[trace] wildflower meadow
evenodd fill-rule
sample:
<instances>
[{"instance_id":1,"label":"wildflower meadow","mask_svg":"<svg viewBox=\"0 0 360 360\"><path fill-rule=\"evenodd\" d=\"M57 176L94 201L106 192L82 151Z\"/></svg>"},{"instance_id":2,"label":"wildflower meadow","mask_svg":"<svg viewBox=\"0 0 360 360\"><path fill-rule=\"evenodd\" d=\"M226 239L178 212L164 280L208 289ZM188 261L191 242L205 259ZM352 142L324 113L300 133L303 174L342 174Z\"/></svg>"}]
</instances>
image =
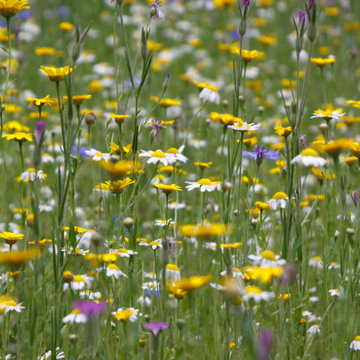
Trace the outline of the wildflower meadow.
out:
<instances>
[{"instance_id":1,"label":"wildflower meadow","mask_svg":"<svg viewBox=\"0 0 360 360\"><path fill-rule=\"evenodd\" d=\"M360 109L360 0L0 0L0 359L45 360L136 359L259 360L282 359L360 359L360 351Z\"/></svg>"}]
</instances>

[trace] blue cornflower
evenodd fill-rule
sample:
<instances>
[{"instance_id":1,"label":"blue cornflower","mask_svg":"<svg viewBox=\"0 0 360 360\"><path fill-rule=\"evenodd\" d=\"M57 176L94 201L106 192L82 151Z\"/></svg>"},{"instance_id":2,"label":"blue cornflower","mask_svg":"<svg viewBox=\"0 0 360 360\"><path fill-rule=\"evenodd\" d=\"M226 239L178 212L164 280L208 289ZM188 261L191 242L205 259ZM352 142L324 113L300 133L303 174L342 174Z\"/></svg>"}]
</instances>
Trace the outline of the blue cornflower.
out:
<instances>
[{"instance_id":1,"label":"blue cornflower","mask_svg":"<svg viewBox=\"0 0 360 360\"><path fill-rule=\"evenodd\" d=\"M246 158L256 160L256 161L259 167L260 166L264 158L266 158L272 161L277 161L279 158L279 151L271 150L266 149L262 147L256 147L253 151L249 152L244 150L243 151L242 155Z\"/></svg>"},{"instance_id":2,"label":"blue cornflower","mask_svg":"<svg viewBox=\"0 0 360 360\"><path fill-rule=\"evenodd\" d=\"M88 157L90 156L86 153L90 150L95 148L92 147L80 147L80 156L83 157ZM75 144L72 148L72 153L75 155L77 155L78 151L78 146L76 145Z\"/></svg>"}]
</instances>

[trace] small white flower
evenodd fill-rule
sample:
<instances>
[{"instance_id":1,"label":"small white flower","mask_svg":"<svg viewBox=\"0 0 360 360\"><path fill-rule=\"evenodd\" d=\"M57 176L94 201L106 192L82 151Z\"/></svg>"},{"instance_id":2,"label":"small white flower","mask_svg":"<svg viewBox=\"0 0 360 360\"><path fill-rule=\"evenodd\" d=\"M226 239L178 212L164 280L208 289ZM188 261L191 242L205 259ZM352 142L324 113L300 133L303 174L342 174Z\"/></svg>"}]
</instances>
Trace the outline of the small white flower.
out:
<instances>
[{"instance_id":1,"label":"small white flower","mask_svg":"<svg viewBox=\"0 0 360 360\"><path fill-rule=\"evenodd\" d=\"M326 166L327 162L324 158L320 157L316 151L310 148L308 148L304 150L291 161L291 164L301 164L307 167L311 166L316 168Z\"/></svg>"},{"instance_id":2,"label":"small white flower","mask_svg":"<svg viewBox=\"0 0 360 360\"><path fill-rule=\"evenodd\" d=\"M117 279L121 276L127 277L127 275L122 272L117 266L116 264L108 264L106 268L106 276L111 277L115 277L113 278Z\"/></svg>"},{"instance_id":3,"label":"small white flower","mask_svg":"<svg viewBox=\"0 0 360 360\"><path fill-rule=\"evenodd\" d=\"M126 321L135 322L137 319L137 315L138 317L139 310L132 307L130 308L118 308L116 312L112 312L112 316L113 314L115 318L119 320Z\"/></svg>"},{"instance_id":4,"label":"small white flower","mask_svg":"<svg viewBox=\"0 0 360 360\"><path fill-rule=\"evenodd\" d=\"M339 289L330 289L329 292L330 296L335 297L335 296L338 297L340 296L340 292Z\"/></svg>"},{"instance_id":5,"label":"small white flower","mask_svg":"<svg viewBox=\"0 0 360 360\"><path fill-rule=\"evenodd\" d=\"M81 291L79 292L79 296L84 299L94 300L102 298L101 297L101 293L97 291L95 292L92 291L88 289L87 290Z\"/></svg>"},{"instance_id":6,"label":"small white flower","mask_svg":"<svg viewBox=\"0 0 360 360\"><path fill-rule=\"evenodd\" d=\"M50 349L49 351L48 351L42 355L38 357L38 360L50 360L52 357L52 353ZM65 357L64 352L60 351L60 349L58 346L56 349L56 359L64 359Z\"/></svg>"},{"instance_id":7,"label":"small white flower","mask_svg":"<svg viewBox=\"0 0 360 360\"><path fill-rule=\"evenodd\" d=\"M285 209L286 207L286 202L288 199L287 195L285 193L281 192L278 192L274 194L273 198L268 201L267 201L272 209L275 210L279 207L282 209Z\"/></svg>"},{"instance_id":8,"label":"small white flower","mask_svg":"<svg viewBox=\"0 0 360 360\"><path fill-rule=\"evenodd\" d=\"M245 122L241 123L236 123L232 125L229 125L228 128L233 130L240 131L246 131L244 132L250 131L254 131L258 130L261 126L261 124L250 123L250 124L249 124Z\"/></svg>"},{"instance_id":9,"label":"small white flower","mask_svg":"<svg viewBox=\"0 0 360 360\"><path fill-rule=\"evenodd\" d=\"M29 168L20 175L20 178L22 182L26 183L30 182L34 182L37 179L41 181L45 180L47 177L47 175L41 170L40 170L36 172L36 170L32 168Z\"/></svg>"},{"instance_id":10,"label":"small white flower","mask_svg":"<svg viewBox=\"0 0 360 360\"><path fill-rule=\"evenodd\" d=\"M252 299L256 302L259 302L263 300L266 301L274 297L276 295L272 292L270 292L262 291L259 287L255 286L249 286L245 289L245 293L243 296L243 300L246 301Z\"/></svg>"},{"instance_id":11,"label":"small white flower","mask_svg":"<svg viewBox=\"0 0 360 360\"><path fill-rule=\"evenodd\" d=\"M109 161L111 156L110 155L109 153L103 153L95 149L90 149L85 151L86 156L87 156L93 161L97 162L102 160L107 161Z\"/></svg>"},{"instance_id":12,"label":"small white flower","mask_svg":"<svg viewBox=\"0 0 360 360\"><path fill-rule=\"evenodd\" d=\"M201 100L205 102L209 102L217 104L221 103L220 102L220 97L218 93L208 88L204 88L201 92L199 96Z\"/></svg>"},{"instance_id":13,"label":"small white flower","mask_svg":"<svg viewBox=\"0 0 360 360\"><path fill-rule=\"evenodd\" d=\"M87 287L90 287L91 282L93 279L93 278L87 275L75 275L70 283L70 286L72 290L81 290ZM65 290L69 287L69 283L65 283L64 286L64 290Z\"/></svg>"},{"instance_id":14,"label":"small white flower","mask_svg":"<svg viewBox=\"0 0 360 360\"><path fill-rule=\"evenodd\" d=\"M206 191L211 192L216 190L219 191L221 190L221 182L217 181L214 182L207 178L203 178L196 182L185 181L185 183L190 184L186 186L186 190L190 191L199 187L201 192L205 192Z\"/></svg>"},{"instance_id":15,"label":"small white flower","mask_svg":"<svg viewBox=\"0 0 360 360\"><path fill-rule=\"evenodd\" d=\"M69 324L78 323L85 323L87 322L87 318L86 315L81 313L78 309L74 309L69 315L65 316L62 320L63 323L71 323Z\"/></svg>"},{"instance_id":16,"label":"small white flower","mask_svg":"<svg viewBox=\"0 0 360 360\"><path fill-rule=\"evenodd\" d=\"M130 250L123 248L118 248L120 249L116 249L115 252L118 256L123 257L127 257L128 259L131 255L135 255L138 254L136 251Z\"/></svg>"},{"instance_id":17,"label":"small white flower","mask_svg":"<svg viewBox=\"0 0 360 360\"><path fill-rule=\"evenodd\" d=\"M160 150L152 151L147 151L141 150L141 152L138 157L149 157L147 164L156 164L159 162L163 164L165 166L170 165L177 161L176 156L175 158L174 154L165 153Z\"/></svg>"},{"instance_id":18,"label":"small white flower","mask_svg":"<svg viewBox=\"0 0 360 360\"><path fill-rule=\"evenodd\" d=\"M167 155L174 156L176 160L182 162L186 163L188 160L188 158L183 155L182 156L182 151L183 151L185 147L183 144L179 149L173 148L168 149L165 154Z\"/></svg>"},{"instance_id":19,"label":"small white flower","mask_svg":"<svg viewBox=\"0 0 360 360\"><path fill-rule=\"evenodd\" d=\"M175 224L175 221L171 220L173 219L164 220L160 219L156 219L154 225L159 227L172 226Z\"/></svg>"},{"instance_id":20,"label":"small white flower","mask_svg":"<svg viewBox=\"0 0 360 360\"><path fill-rule=\"evenodd\" d=\"M356 336L353 341L352 341L350 345L350 349L357 351L359 351L360 349L360 336Z\"/></svg>"},{"instance_id":21,"label":"small white flower","mask_svg":"<svg viewBox=\"0 0 360 360\"><path fill-rule=\"evenodd\" d=\"M310 259L309 264L310 266L315 267L319 269L322 269L323 267L323 263L321 258L317 256Z\"/></svg>"},{"instance_id":22,"label":"small white flower","mask_svg":"<svg viewBox=\"0 0 360 360\"><path fill-rule=\"evenodd\" d=\"M170 208L168 209L176 210L183 209L187 206L185 204L181 203L177 203L174 201L175 202L170 202L168 206Z\"/></svg>"},{"instance_id":23,"label":"small white flower","mask_svg":"<svg viewBox=\"0 0 360 360\"><path fill-rule=\"evenodd\" d=\"M14 311L19 313L26 307L22 306L22 303L17 303L13 300L7 300L0 304L0 312L4 312L6 313L10 311Z\"/></svg>"},{"instance_id":24,"label":"small white flower","mask_svg":"<svg viewBox=\"0 0 360 360\"><path fill-rule=\"evenodd\" d=\"M312 334L316 334L320 333L320 328L318 324L314 324L314 325L310 327L307 331L307 333Z\"/></svg>"},{"instance_id":25,"label":"small white flower","mask_svg":"<svg viewBox=\"0 0 360 360\"><path fill-rule=\"evenodd\" d=\"M324 118L332 120L337 120L335 121L342 120L340 119L345 115L347 115L341 111L343 110L339 108L340 109L332 110L334 111L329 110L321 111L323 110L318 110L318 111L313 113L313 117L312 115L311 118Z\"/></svg>"},{"instance_id":26,"label":"small white flower","mask_svg":"<svg viewBox=\"0 0 360 360\"><path fill-rule=\"evenodd\" d=\"M165 277L168 282L168 280L175 281L180 280L180 270L176 265L172 264L167 264L166 267L165 273Z\"/></svg>"}]
</instances>

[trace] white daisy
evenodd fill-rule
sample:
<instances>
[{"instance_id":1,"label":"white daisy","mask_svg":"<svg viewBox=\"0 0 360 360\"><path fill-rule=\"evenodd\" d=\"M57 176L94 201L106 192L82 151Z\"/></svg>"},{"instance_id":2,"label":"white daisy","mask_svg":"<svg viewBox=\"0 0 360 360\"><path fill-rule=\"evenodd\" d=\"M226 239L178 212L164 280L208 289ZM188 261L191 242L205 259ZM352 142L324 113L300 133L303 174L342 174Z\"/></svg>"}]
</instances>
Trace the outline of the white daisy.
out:
<instances>
[{"instance_id":1,"label":"white daisy","mask_svg":"<svg viewBox=\"0 0 360 360\"><path fill-rule=\"evenodd\" d=\"M84 299L94 300L102 298L101 297L101 293L98 291L94 292L88 289L87 290L81 291L79 292L79 296Z\"/></svg>"},{"instance_id":2,"label":"white daisy","mask_svg":"<svg viewBox=\"0 0 360 360\"><path fill-rule=\"evenodd\" d=\"M340 296L340 292L339 289L335 288L337 289L330 289L329 292L330 296L335 297L335 296L338 297Z\"/></svg>"},{"instance_id":3,"label":"white daisy","mask_svg":"<svg viewBox=\"0 0 360 360\"><path fill-rule=\"evenodd\" d=\"M81 313L78 309L74 309L71 313L64 317L62 320L63 323L71 323L69 324L78 323L85 323L87 322L87 318L86 315Z\"/></svg>"},{"instance_id":4,"label":"white daisy","mask_svg":"<svg viewBox=\"0 0 360 360\"><path fill-rule=\"evenodd\" d=\"M360 336L355 336L354 340L352 341L350 345L350 349L357 351L359 351L360 349Z\"/></svg>"},{"instance_id":5,"label":"white daisy","mask_svg":"<svg viewBox=\"0 0 360 360\"><path fill-rule=\"evenodd\" d=\"M87 287L89 287L93 278L87 275L75 275L70 283L70 286L72 290L81 290ZM64 290L65 290L69 287L69 283L65 283L64 286Z\"/></svg>"},{"instance_id":6,"label":"white daisy","mask_svg":"<svg viewBox=\"0 0 360 360\"><path fill-rule=\"evenodd\" d=\"M318 167L322 167L326 165L327 161L318 155L318 154L314 149L308 148L304 150L291 161L291 164L301 164L305 166L310 167L309 166L317 168Z\"/></svg>"},{"instance_id":7,"label":"white daisy","mask_svg":"<svg viewBox=\"0 0 360 360\"><path fill-rule=\"evenodd\" d=\"M86 156L87 156L93 161L97 162L101 160L108 161L109 161L111 156L110 155L109 153L103 153L95 149L89 149L85 151Z\"/></svg>"},{"instance_id":8,"label":"white daisy","mask_svg":"<svg viewBox=\"0 0 360 360\"><path fill-rule=\"evenodd\" d=\"M251 124L244 122L242 123L236 123L232 125L229 125L228 128L233 130L240 131L254 131L258 130L261 126L261 124L249 123Z\"/></svg>"},{"instance_id":9,"label":"white daisy","mask_svg":"<svg viewBox=\"0 0 360 360\"><path fill-rule=\"evenodd\" d=\"M176 210L184 209L187 206L183 203L178 203L174 201L175 202L170 202L168 206L169 209Z\"/></svg>"},{"instance_id":10,"label":"white daisy","mask_svg":"<svg viewBox=\"0 0 360 360\"><path fill-rule=\"evenodd\" d=\"M190 191L196 188L200 188L201 193L206 191L211 192L216 190L219 191L221 190L221 182L217 181L214 182L207 178L203 178L196 182L193 182L185 181L185 183L190 184L186 186L186 190Z\"/></svg>"},{"instance_id":11,"label":"white daisy","mask_svg":"<svg viewBox=\"0 0 360 360\"><path fill-rule=\"evenodd\" d=\"M320 328L318 324L314 324L314 325L310 327L307 331L307 333L312 334L316 334L320 333Z\"/></svg>"},{"instance_id":12,"label":"white daisy","mask_svg":"<svg viewBox=\"0 0 360 360\"><path fill-rule=\"evenodd\" d=\"M163 164L165 166L172 164L177 161L177 160L174 154L169 153L165 153L160 150L152 151L147 151L141 150L141 152L138 157L149 157L147 164L155 164L159 162Z\"/></svg>"},{"instance_id":13,"label":"white daisy","mask_svg":"<svg viewBox=\"0 0 360 360\"><path fill-rule=\"evenodd\" d=\"M316 256L309 260L309 265L316 268L321 269L323 268L323 263L321 257L317 256Z\"/></svg>"},{"instance_id":14,"label":"white daisy","mask_svg":"<svg viewBox=\"0 0 360 360\"><path fill-rule=\"evenodd\" d=\"M220 97L217 91L217 87L215 92L213 89L207 88L203 88L203 90L201 91L199 96L201 100L205 102L209 102L219 104L220 102Z\"/></svg>"},{"instance_id":15,"label":"white daisy","mask_svg":"<svg viewBox=\"0 0 360 360\"><path fill-rule=\"evenodd\" d=\"M49 351L48 351L42 355L38 357L38 360L50 360L52 357L52 353L50 349ZM64 359L65 357L64 352L60 351L60 349L58 346L56 349L56 359Z\"/></svg>"},{"instance_id":16,"label":"white daisy","mask_svg":"<svg viewBox=\"0 0 360 360\"><path fill-rule=\"evenodd\" d=\"M282 192L278 192L273 195L273 198L266 202L268 202L271 208L271 209L276 210L279 206L281 209L285 209L286 207L286 201L288 200L288 196L284 193Z\"/></svg>"},{"instance_id":17,"label":"white daisy","mask_svg":"<svg viewBox=\"0 0 360 360\"><path fill-rule=\"evenodd\" d=\"M115 277L113 278L117 279L121 276L127 277L127 275L122 272L118 267L116 264L108 264L106 268L106 276L111 277Z\"/></svg>"},{"instance_id":18,"label":"white daisy","mask_svg":"<svg viewBox=\"0 0 360 360\"><path fill-rule=\"evenodd\" d=\"M180 149L173 148L169 148L166 152L165 154L167 155L169 154L174 156L176 160L182 162L186 163L188 160L188 158L183 155L182 154L183 149L184 151L185 146L183 145L178 148Z\"/></svg>"},{"instance_id":19,"label":"white daisy","mask_svg":"<svg viewBox=\"0 0 360 360\"><path fill-rule=\"evenodd\" d=\"M132 307L130 308L118 308L116 312L112 312L112 314L117 320L135 322L137 319L137 315L138 317L139 310Z\"/></svg>"},{"instance_id":20,"label":"white daisy","mask_svg":"<svg viewBox=\"0 0 360 360\"><path fill-rule=\"evenodd\" d=\"M168 280L175 281L180 280L180 270L176 265L172 264L168 264L166 265L165 276L166 280Z\"/></svg>"},{"instance_id":21,"label":"white daisy","mask_svg":"<svg viewBox=\"0 0 360 360\"><path fill-rule=\"evenodd\" d=\"M334 110L332 109L322 110L318 110L313 113L313 117L312 115L311 118L323 118L329 120L334 120L339 121L345 115L347 114L343 113L341 108L339 108Z\"/></svg>"},{"instance_id":22,"label":"white daisy","mask_svg":"<svg viewBox=\"0 0 360 360\"><path fill-rule=\"evenodd\" d=\"M36 170L32 168L29 168L20 175L20 178L22 182L26 183L30 182L34 182L37 179L41 181L45 180L47 177L47 175L41 170L40 170L36 172Z\"/></svg>"},{"instance_id":23,"label":"white daisy","mask_svg":"<svg viewBox=\"0 0 360 360\"><path fill-rule=\"evenodd\" d=\"M272 292L270 292L262 291L259 287L255 286L249 286L245 289L245 293L243 296L243 300L246 301L252 299L256 302L259 302L263 300L266 301L274 297L276 295Z\"/></svg>"},{"instance_id":24,"label":"white daisy","mask_svg":"<svg viewBox=\"0 0 360 360\"><path fill-rule=\"evenodd\" d=\"M14 311L19 313L26 307L22 306L22 303L17 303L13 300L10 299L10 300L5 301L0 304L0 312L2 312L6 313L10 311Z\"/></svg>"},{"instance_id":25,"label":"white daisy","mask_svg":"<svg viewBox=\"0 0 360 360\"><path fill-rule=\"evenodd\" d=\"M172 226L175 224L175 223L176 222L171 219L166 220L160 219L156 219L154 225L159 227Z\"/></svg>"}]
</instances>

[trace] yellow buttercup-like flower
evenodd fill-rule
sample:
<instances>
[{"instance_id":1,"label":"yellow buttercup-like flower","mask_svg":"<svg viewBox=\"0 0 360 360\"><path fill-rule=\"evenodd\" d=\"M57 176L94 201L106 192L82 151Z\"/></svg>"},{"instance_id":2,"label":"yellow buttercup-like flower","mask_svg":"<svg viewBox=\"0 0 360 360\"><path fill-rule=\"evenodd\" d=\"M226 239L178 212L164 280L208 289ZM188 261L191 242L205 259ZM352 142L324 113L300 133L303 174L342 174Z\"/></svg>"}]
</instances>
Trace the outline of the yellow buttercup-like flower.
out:
<instances>
[{"instance_id":1,"label":"yellow buttercup-like flower","mask_svg":"<svg viewBox=\"0 0 360 360\"><path fill-rule=\"evenodd\" d=\"M58 82L64 80L64 79L73 69L68 66L57 68L56 68L52 66L41 66L41 70L40 71L46 75L47 75L49 80L52 81Z\"/></svg>"},{"instance_id":2,"label":"yellow buttercup-like flower","mask_svg":"<svg viewBox=\"0 0 360 360\"><path fill-rule=\"evenodd\" d=\"M2 137L6 139L8 141L14 140L20 142L27 141L32 142L33 140L33 138L31 134L22 132L16 132L18 133L10 134L4 134Z\"/></svg>"},{"instance_id":3,"label":"yellow buttercup-like flower","mask_svg":"<svg viewBox=\"0 0 360 360\"><path fill-rule=\"evenodd\" d=\"M329 64L335 63L336 61L336 59L334 58L311 58L311 62L317 65L317 66L322 68L323 67Z\"/></svg>"},{"instance_id":4,"label":"yellow buttercup-like flower","mask_svg":"<svg viewBox=\"0 0 360 360\"><path fill-rule=\"evenodd\" d=\"M225 234L229 231L229 227L224 224L220 223L203 223L205 224L193 225L185 225L181 226L179 230L182 235L188 237L196 236L199 237L204 237L204 238L216 236L221 236Z\"/></svg>"},{"instance_id":5,"label":"yellow buttercup-like flower","mask_svg":"<svg viewBox=\"0 0 360 360\"><path fill-rule=\"evenodd\" d=\"M28 249L19 251L1 252L0 253L0 263L4 263L4 264L16 266L17 265L21 265L28 261L41 255L41 252L39 248L30 248Z\"/></svg>"},{"instance_id":6,"label":"yellow buttercup-like flower","mask_svg":"<svg viewBox=\"0 0 360 360\"><path fill-rule=\"evenodd\" d=\"M50 95L48 95L43 98L35 98L27 97L27 101L38 107L40 107L46 105L53 105L55 104L55 100L50 97Z\"/></svg>"},{"instance_id":7,"label":"yellow buttercup-like flower","mask_svg":"<svg viewBox=\"0 0 360 360\"><path fill-rule=\"evenodd\" d=\"M203 286L207 283L212 279L212 275L207 275L203 276L193 276L189 278L183 278L177 281L172 282L172 286L183 291L189 292L197 289Z\"/></svg>"},{"instance_id":8,"label":"yellow buttercup-like flower","mask_svg":"<svg viewBox=\"0 0 360 360\"><path fill-rule=\"evenodd\" d=\"M27 0L0 0L0 15L6 18L8 18L12 17L18 13L19 12L26 9L31 9Z\"/></svg>"},{"instance_id":9,"label":"yellow buttercup-like flower","mask_svg":"<svg viewBox=\"0 0 360 360\"><path fill-rule=\"evenodd\" d=\"M173 192L174 191L182 191L182 189L179 185L178 187L176 184L167 185L165 184L161 184L157 183L159 184L154 184L155 187L162 190L165 194L169 194Z\"/></svg>"},{"instance_id":10,"label":"yellow buttercup-like flower","mask_svg":"<svg viewBox=\"0 0 360 360\"><path fill-rule=\"evenodd\" d=\"M125 120L127 118L132 117L129 115L120 115L112 113L111 115L110 113L110 119L114 119L114 121L118 124L122 124Z\"/></svg>"},{"instance_id":11,"label":"yellow buttercup-like flower","mask_svg":"<svg viewBox=\"0 0 360 360\"><path fill-rule=\"evenodd\" d=\"M167 98L163 98L159 99L159 97L153 96L151 96L151 100L159 104L160 106L165 107L175 106L179 106L183 103L181 102L183 101L174 99Z\"/></svg>"},{"instance_id":12,"label":"yellow buttercup-like flower","mask_svg":"<svg viewBox=\"0 0 360 360\"><path fill-rule=\"evenodd\" d=\"M112 193L119 193L123 192L126 187L136 182L127 176L126 178L122 180L118 180L114 182L111 182L109 188Z\"/></svg>"},{"instance_id":13,"label":"yellow buttercup-like flower","mask_svg":"<svg viewBox=\"0 0 360 360\"><path fill-rule=\"evenodd\" d=\"M243 49L241 53L241 56L243 60L247 63L250 62L255 59L264 59L265 55L264 53L256 50L249 50ZM240 55L240 49L236 48L234 48L231 50L233 54Z\"/></svg>"},{"instance_id":14,"label":"yellow buttercup-like flower","mask_svg":"<svg viewBox=\"0 0 360 360\"><path fill-rule=\"evenodd\" d=\"M3 238L7 244L11 245L15 244L18 240L22 240L24 238L24 234L18 234L10 232L3 231L5 232L1 233L0 234L0 238Z\"/></svg>"}]
</instances>

